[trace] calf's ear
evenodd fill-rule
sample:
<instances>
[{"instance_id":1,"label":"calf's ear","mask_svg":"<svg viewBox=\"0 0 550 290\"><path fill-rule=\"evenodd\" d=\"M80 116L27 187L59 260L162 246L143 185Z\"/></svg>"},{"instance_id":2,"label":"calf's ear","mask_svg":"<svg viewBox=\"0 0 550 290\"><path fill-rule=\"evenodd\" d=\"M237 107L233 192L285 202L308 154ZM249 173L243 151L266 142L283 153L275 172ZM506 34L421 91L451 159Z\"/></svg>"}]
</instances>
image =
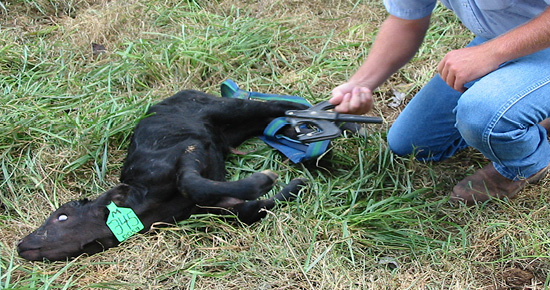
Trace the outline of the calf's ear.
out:
<instances>
[{"instance_id":1,"label":"calf's ear","mask_svg":"<svg viewBox=\"0 0 550 290\"><path fill-rule=\"evenodd\" d=\"M113 201L117 206L124 206L129 195L131 189L129 185L125 184L120 184L108 190L105 194L104 194L107 200L107 202Z\"/></svg>"}]
</instances>

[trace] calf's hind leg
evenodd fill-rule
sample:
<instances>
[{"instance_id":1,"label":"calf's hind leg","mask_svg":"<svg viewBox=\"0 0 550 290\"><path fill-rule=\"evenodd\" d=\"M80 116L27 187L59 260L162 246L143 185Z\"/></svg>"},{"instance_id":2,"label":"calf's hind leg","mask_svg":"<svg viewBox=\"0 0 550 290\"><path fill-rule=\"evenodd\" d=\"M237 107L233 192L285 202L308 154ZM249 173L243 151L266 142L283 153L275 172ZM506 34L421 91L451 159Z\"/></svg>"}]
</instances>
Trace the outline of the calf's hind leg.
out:
<instances>
[{"instance_id":1,"label":"calf's hind leg","mask_svg":"<svg viewBox=\"0 0 550 290\"><path fill-rule=\"evenodd\" d=\"M228 214L234 215L242 222L246 224L251 224L261 219L266 216L266 212L261 209L270 210L276 205L276 201L290 201L294 200L299 191L306 183L305 179L294 179L279 192L274 196L268 199L245 201L233 198L224 198L212 208L207 209L207 212L221 214L221 215Z\"/></svg>"},{"instance_id":2,"label":"calf's hind leg","mask_svg":"<svg viewBox=\"0 0 550 290\"><path fill-rule=\"evenodd\" d=\"M215 106L209 107L209 113L214 121L220 128L224 128L221 132L232 147L236 147L245 140L256 135L261 135L265 128L274 118L284 116L287 110L294 110L308 108L300 104L284 101L270 101L266 102L250 100L234 99L220 98L216 100L221 102Z\"/></svg>"},{"instance_id":3,"label":"calf's hind leg","mask_svg":"<svg viewBox=\"0 0 550 290\"><path fill-rule=\"evenodd\" d=\"M221 121L228 123L238 123L242 122L252 124L260 120L284 116L285 112L288 110L293 110L306 109L307 106L300 104L287 101L263 101L223 98L216 98L210 107L208 107L208 115L212 116L214 120Z\"/></svg>"}]
</instances>

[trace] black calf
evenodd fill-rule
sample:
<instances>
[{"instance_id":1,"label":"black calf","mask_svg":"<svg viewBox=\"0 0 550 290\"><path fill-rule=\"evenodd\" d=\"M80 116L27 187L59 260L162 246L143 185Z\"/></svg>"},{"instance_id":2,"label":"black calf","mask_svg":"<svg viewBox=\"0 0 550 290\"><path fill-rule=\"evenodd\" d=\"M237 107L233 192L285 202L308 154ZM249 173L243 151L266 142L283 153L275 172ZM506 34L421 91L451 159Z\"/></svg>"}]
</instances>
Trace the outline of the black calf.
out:
<instances>
[{"instance_id":1,"label":"black calf","mask_svg":"<svg viewBox=\"0 0 550 290\"><path fill-rule=\"evenodd\" d=\"M188 218L191 214L208 212L233 214L249 225L265 216L265 212L259 210L273 208L276 200L290 200L304 183L300 178L292 181L280 192L270 199L256 200L271 189L277 177L276 173L269 171L258 172L241 180L226 183L224 161L231 147L235 147L252 136L259 135L273 118L283 116L285 111L292 109L304 109L300 104L278 101L265 102L215 97L201 92L188 90L182 91L152 107L145 118L137 124L121 174L121 184L107 191L94 200L72 201L63 205L48 218L43 225L19 242L18 251L23 258L30 260L64 260L84 253L93 254L118 245L119 241L105 223L110 213L107 207L112 201L119 207L131 208L137 215L144 227L139 233L147 232L153 223L160 222L170 223Z\"/></svg>"}]
</instances>

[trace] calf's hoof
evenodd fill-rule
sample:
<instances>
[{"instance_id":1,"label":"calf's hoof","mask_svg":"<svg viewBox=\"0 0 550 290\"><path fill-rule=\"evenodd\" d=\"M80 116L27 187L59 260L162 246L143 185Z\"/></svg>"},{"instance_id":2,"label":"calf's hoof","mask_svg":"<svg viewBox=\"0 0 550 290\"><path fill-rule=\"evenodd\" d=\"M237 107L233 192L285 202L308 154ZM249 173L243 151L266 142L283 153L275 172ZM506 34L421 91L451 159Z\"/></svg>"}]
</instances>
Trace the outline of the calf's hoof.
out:
<instances>
[{"instance_id":1,"label":"calf's hoof","mask_svg":"<svg viewBox=\"0 0 550 290\"><path fill-rule=\"evenodd\" d=\"M278 179L278 174L270 170L264 170L260 172L270 178L273 183Z\"/></svg>"},{"instance_id":2,"label":"calf's hoof","mask_svg":"<svg viewBox=\"0 0 550 290\"><path fill-rule=\"evenodd\" d=\"M301 189L305 187L307 184L307 179L303 178L298 178L291 180L280 192L273 197L271 198L274 200L285 201L289 202L295 200Z\"/></svg>"},{"instance_id":3,"label":"calf's hoof","mask_svg":"<svg viewBox=\"0 0 550 290\"><path fill-rule=\"evenodd\" d=\"M263 171L255 173L248 178L249 184L253 189L250 196L243 198L249 200L253 200L259 197L264 195L271 190L275 183L278 178L278 174L270 170L263 170Z\"/></svg>"}]
</instances>

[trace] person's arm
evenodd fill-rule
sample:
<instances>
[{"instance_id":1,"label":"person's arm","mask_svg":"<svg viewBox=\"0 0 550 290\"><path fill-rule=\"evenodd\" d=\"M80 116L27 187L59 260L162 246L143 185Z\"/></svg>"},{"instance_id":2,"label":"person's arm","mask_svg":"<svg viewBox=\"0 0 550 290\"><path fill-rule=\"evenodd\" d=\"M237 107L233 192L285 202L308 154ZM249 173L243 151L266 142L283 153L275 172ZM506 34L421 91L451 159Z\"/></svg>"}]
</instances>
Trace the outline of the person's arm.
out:
<instances>
[{"instance_id":1,"label":"person's arm","mask_svg":"<svg viewBox=\"0 0 550 290\"><path fill-rule=\"evenodd\" d=\"M394 73L408 62L415 54L418 50L423 40L430 23L430 16L415 20L406 20L390 15L381 26L370 52L363 64L361 66L347 82L335 88L332 92L332 98L328 101L336 106L335 111L342 113L364 114L373 108L372 91L380 85Z\"/></svg>"},{"instance_id":2,"label":"person's arm","mask_svg":"<svg viewBox=\"0 0 550 290\"><path fill-rule=\"evenodd\" d=\"M458 91L465 92L464 84L481 77L497 69L503 63L538 51L550 47L550 8L548 8L534 19L502 35L480 45L451 51L447 53L438 66L438 71L445 82Z\"/></svg>"}]
</instances>

